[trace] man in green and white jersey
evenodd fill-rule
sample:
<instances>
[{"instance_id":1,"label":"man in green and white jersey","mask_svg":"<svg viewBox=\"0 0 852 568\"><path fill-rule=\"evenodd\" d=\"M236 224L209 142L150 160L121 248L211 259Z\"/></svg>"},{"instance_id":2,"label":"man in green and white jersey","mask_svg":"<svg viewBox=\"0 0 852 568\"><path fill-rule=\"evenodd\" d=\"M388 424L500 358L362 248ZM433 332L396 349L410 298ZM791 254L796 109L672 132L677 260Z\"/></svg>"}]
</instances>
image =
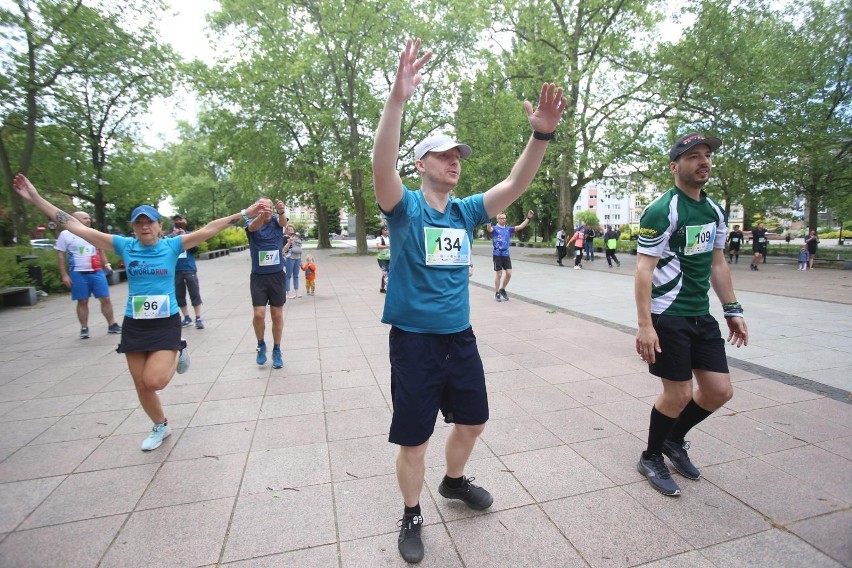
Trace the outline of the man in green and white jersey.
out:
<instances>
[{"instance_id":1,"label":"man in green and white jersey","mask_svg":"<svg viewBox=\"0 0 852 568\"><path fill-rule=\"evenodd\" d=\"M701 190L709 179L713 152L721 146L720 140L691 132L678 140L668 155L675 186L648 205L640 218L635 293L638 316L637 351L653 375L660 377L664 389L651 411L647 450L640 457L638 469L655 489L666 495L675 496L681 493L663 460L663 454L669 457L676 471L688 479L698 480L701 474L690 460L686 450L690 447L683 438L689 430L727 402L733 395L723 341L718 323L710 314L708 293L711 286L721 301L729 330L728 342L739 347L748 343L748 333L741 306L736 300L728 265L724 256L727 228L722 208ZM693 375L699 385L693 395Z\"/></svg>"}]
</instances>

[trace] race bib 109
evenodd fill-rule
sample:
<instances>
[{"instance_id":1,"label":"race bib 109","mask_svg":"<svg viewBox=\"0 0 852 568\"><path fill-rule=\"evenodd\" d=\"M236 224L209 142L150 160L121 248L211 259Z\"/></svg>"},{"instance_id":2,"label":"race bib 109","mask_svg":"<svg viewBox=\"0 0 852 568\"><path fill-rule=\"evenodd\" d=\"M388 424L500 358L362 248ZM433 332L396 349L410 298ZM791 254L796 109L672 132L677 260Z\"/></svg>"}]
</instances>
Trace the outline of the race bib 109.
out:
<instances>
[{"instance_id":1,"label":"race bib 109","mask_svg":"<svg viewBox=\"0 0 852 568\"><path fill-rule=\"evenodd\" d=\"M696 226L686 226L686 244L684 254L688 256L712 251L716 233L716 224L712 222L704 225Z\"/></svg>"}]
</instances>

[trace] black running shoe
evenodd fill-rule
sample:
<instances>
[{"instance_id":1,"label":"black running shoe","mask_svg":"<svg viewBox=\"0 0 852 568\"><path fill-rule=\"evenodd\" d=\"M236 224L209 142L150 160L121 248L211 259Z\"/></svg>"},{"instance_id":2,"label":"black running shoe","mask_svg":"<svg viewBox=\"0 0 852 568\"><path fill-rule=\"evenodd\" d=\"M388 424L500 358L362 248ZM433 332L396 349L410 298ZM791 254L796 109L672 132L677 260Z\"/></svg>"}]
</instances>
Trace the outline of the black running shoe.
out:
<instances>
[{"instance_id":1,"label":"black running shoe","mask_svg":"<svg viewBox=\"0 0 852 568\"><path fill-rule=\"evenodd\" d=\"M663 494L669 496L676 496L680 495L680 489L676 482L671 478L671 474L664 462L662 454L656 455L650 454L646 459L644 451L640 456L637 468L639 472L646 477L653 488Z\"/></svg>"},{"instance_id":2,"label":"black running shoe","mask_svg":"<svg viewBox=\"0 0 852 568\"><path fill-rule=\"evenodd\" d=\"M400 527L400 532L398 538L398 549L403 559L408 563L418 563L424 558L424 548L421 536L421 532L423 521L422 515L416 514L411 515L406 515L397 522Z\"/></svg>"},{"instance_id":3,"label":"black running shoe","mask_svg":"<svg viewBox=\"0 0 852 568\"><path fill-rule=\"evenodd\" d=\"M665 440L662 450L663 454L669 458L675 470L683 476L691 480L699 480L701 476L700 471L694 466L689 457L687 451L691 444L687 441L679 441Z\"/></svg>"},{"instance_id":4,"label":"black running shoe","mask_svg":"<svg viewBox=\"0 0 852 568\"><path fill-rule=\"evenodd\" d=\"M462 486L459 488L451 488L447 486L443 480L439 486L438 491L444 498L461 500L467 504L470 508L477 510L483 510L489 508L493 502L493 498L489 492L483 488L472 484L474 477L468 478L462 477Z\"/></svg>"},{"instance_id":5,"label":"black running shoe","mask_svg":"<svg viewBox=\"0 0 852 568\"><path fill-rule=\"evenodd\" d=\"M500 294L502 297L504 301L509 301L509 298L505 290L506 289L501 288L500 290Z\"/></svg>"},{"instance_id":6,"label":"black running shoe","mask_svg":"<svg viewBox=\"0 0 852 568\"><path fill-rule=\"evenodd\" d=\"M498 291L496 294L495 292L495 301L500 302L504 301L503 300L501 295Z\"/></svg>"}]
</instances>

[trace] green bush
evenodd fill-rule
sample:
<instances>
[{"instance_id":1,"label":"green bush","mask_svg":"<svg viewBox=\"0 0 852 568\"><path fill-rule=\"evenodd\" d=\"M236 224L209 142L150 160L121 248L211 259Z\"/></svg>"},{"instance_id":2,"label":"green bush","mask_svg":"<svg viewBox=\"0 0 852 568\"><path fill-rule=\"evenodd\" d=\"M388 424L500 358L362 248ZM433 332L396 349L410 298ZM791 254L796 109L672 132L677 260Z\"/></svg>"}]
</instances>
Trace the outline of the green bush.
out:
<instances>
[{"instance_id":1,"label":"green bush","mask_svg":"<svg viewBox=\"0 0 852 568\"><path fill-rule=\"evenodd\" d=\"M29 279L28 273L23 265L18 263L16 259L17 248L4 248L0 250L0 288L10 287L27 286L31 285Z\"/></svg>"},{"instance_id":2,"label":"green bush","mask_svg":"<svg viewBox=\"0 0 852 568\"><path fill-rule=\"evenodd\" d=\"M839 239L839 230L829 232L823 233L819 233L820 239ZM852 229L843 229L843 237L844 239L848 238L852 238Z\"/></svg>"}]
</instances>

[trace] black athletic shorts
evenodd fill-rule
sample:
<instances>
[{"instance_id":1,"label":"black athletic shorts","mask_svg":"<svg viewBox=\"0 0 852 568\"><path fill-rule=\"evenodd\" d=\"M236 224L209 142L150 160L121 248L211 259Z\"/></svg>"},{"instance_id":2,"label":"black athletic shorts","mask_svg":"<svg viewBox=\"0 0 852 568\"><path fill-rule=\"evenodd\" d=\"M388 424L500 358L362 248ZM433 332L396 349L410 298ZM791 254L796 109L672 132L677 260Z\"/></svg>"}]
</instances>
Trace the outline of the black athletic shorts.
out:
<instances>
[{"instance_id":1,"label":"black athletic shorts","mask_svg":"<svg viewBox=\"0 0 852 568\"><path fill-rule=\"evenodd\" d=\"M122 331L120 343L117 349L117 353L166 351L176 351L182 348L181 314L177 313L167 318L147 319L136 319L126 316L122 323Z\"/></svg>"},{"instance_id":2,"label":"black athletic shorts","mask_svg":"<svg viewBox=\"0 0 852 568\"><path fill-rule=\"evenodd\" d=\"M286 301L285 288L285 278L283 270L269 274L258 274L252 273L250 276L250 289L253 306L265 306L268 304L274 307L280 307L284 305Z\"/></svg>"},{"instance_id":3,"label":"black athletic shorts","mask_svg":"<svg viewBox=\"0 0 852 568\"><path fill-rule=\"evenodd\" d=\"M661 353L657 353L654 364L649 365L649 372L658 377L674 381L687 381L693 378L693 369L698 369L721 373L729 373L723 339L717 322L711 315L697 316L672 316L653 314L652 321L660 343Z\"/></svg>"},{"instance_id":4,"label":"black athletic shorts","mask_svg":"<svg viewBox=\"0 0 852 568\"><path fill-rule=\"evenodd\" d=\"M482 425L490 418L483 367L472 328L457 333L444 335L415 333L392 327L389 335L393 415L388 442L403 446L418 446L428 441L434 430L438 410L442 412L445 422L466 425Z\"/></svg>"},{"instance_id":5,"label":"black athletic shorts","mask_svg":"<svg viewBox=\"0 0 852 568\"><path fill-rule=\"evenodd\" d=\"M762 245L753 245L753 253L756 254L761 254L765 256L766 254L767 248L765 244L760 244Z\"/></svg>"},{"instance_id":6,"label":"black athletic shorts","mask_svg":"<svg viewBox=\"0 0 852 568\"><path fill-rule=\"evenodd\" d=\"M493 255L494 271L498 272L504 270L511 270L512 266L510 256L503 256Z\"/></svg>"},{"instance_id":7,"label":"black athletic shorts","mask_svg":"<svg viewBox=\"0 0 852 568\"><path fill-rule=\"evenodd\" d=\"M739 251L741 247L740 243L732 243L734 242L730 243L729 248L730 251Z\"/></svg>"}]
</instances>

